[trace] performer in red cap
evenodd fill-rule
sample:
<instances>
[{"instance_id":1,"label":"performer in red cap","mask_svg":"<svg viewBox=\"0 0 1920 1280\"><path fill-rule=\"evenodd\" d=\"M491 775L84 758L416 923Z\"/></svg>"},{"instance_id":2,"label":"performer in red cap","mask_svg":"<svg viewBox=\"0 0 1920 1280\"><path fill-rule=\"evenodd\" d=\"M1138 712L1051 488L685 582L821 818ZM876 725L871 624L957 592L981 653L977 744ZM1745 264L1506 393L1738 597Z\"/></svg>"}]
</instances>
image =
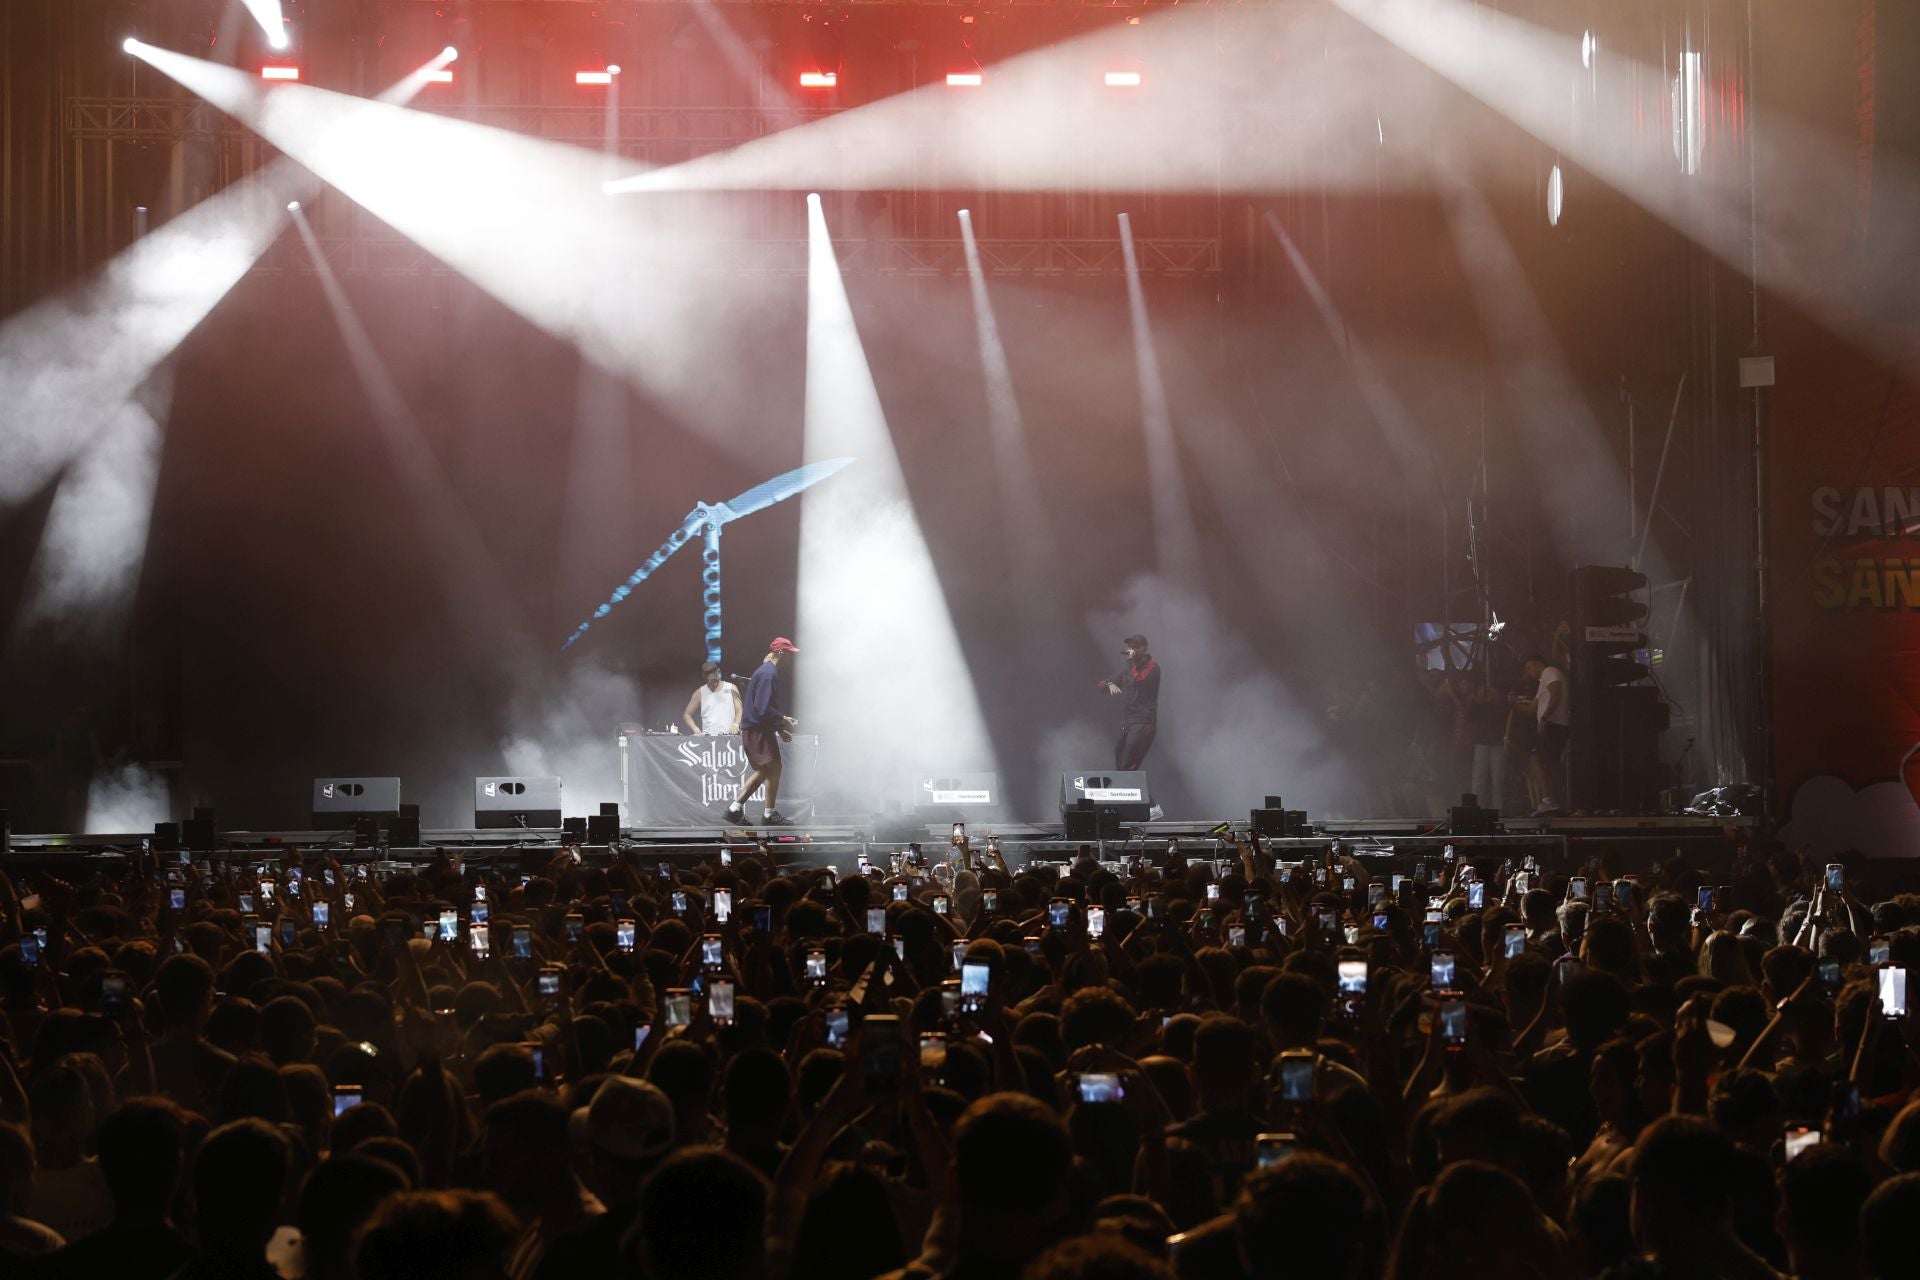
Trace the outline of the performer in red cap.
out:
<instances>
[{"instance_id":1,"label":"performer in red cap","mask_svg":"<svg viewBox=\"0 0 1920 1280\"><path fill-rule=\"evenodd\" d=\"M1160 669L1150 654L1146 637L1136 634L1122 641L1126 666L1114 677L1098 682L1109 694L1123 699L1122 727L1116 746L1115 769L1128 771L1140 769L1156 735Z\"/></svg>"},{"instance_id":2,"label":"performer in red cap","mask_svg":"<svg viewBox=\"0 0 1920 1280\"><path fill-rule=\"evenodd\" d=\"M744 823L743 802L764 784L766 793L762 822L766 825L784 825L788 821L777 812L778 790L782 772L781 741L790 741L798 721L782 712L775 701L777 673L800 650L787 637L775 637L767 654L748 682L740 724L744 750L751 769L725 816L729 822Z\"/></svg>"}]
</instances>

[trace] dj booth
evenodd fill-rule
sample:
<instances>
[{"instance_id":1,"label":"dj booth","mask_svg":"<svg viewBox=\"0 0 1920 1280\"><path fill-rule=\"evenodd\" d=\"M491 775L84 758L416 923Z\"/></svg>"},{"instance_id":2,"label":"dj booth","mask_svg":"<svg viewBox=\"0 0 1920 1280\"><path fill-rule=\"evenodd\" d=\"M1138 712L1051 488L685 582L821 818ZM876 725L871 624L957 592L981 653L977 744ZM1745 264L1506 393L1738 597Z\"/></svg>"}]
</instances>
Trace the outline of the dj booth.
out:
<instances>
[{"instance_id":1,"label":"dj booth","mask_svg":"<svg viewBox=\"0 0 1920 1280\"><path fill-rule=\"evenodd\" d=\"M641 827L705 827L717 824L751 770L740 735L709 736L654 733L622 736L621 744L627 826ZM818 735L795 735L792 741L781 744L783 764L778 811L798 824L812 823L816 815L815 781L819 754ZM749 819L759 818L764 788L744 805Z\"/></svg>"}]
</instances>

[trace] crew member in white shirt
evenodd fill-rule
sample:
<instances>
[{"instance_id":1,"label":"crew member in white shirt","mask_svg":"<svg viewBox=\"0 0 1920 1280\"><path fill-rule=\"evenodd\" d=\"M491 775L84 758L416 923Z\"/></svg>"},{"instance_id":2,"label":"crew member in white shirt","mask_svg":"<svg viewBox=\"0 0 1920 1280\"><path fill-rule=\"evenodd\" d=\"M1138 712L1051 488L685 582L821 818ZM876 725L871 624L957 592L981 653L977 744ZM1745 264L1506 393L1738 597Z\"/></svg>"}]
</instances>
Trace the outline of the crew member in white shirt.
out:
<instances>
[{"instance_id":1,"label":"crew member in white shirt","mask_svg":"<svg viewBox=\"0 0 1920 1280\"><path fill-rule=\"evenodd\" d=\"M1526 660L1524 668L1526 677L1538 683L1532 699L1522 701L1519 705L1532 710L1536 720L1536 744L1528 763L1529 775L1534 792L1540 799L1535 816L1548 816L1559 808L1552 794L1561 779L1561 762L1570 729L1570 693L1564 673L1541 656L1535 654Z\"/></svg>"},{"instance_id":2,"label":"crew member in white shirt","mask_svg":"<svg viewBox=\"0 0 1920 1280\"><path fill-rule=\"evenodd\" d=\"M695 690L683 712L683 719L691 733L709 736L735 735L739 733L743 705L740 692L736 685L725 680L718 663L706 662L702 668L704 683Z\"/></svg>"}]
</instances>

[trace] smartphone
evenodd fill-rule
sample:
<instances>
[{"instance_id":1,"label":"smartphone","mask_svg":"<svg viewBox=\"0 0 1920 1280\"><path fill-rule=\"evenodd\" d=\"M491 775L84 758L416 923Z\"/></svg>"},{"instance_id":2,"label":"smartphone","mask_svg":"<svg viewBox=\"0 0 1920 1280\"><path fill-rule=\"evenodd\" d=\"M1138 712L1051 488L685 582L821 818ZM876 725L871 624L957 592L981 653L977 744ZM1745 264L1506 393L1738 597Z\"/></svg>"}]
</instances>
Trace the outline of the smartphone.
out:
<instances>
[{"instance_id":1,"label":"smartphone","mask_svg":"<svg viewBox=\"0 0 1920 1280\"><path fill-rule=\"evenodd\" d=\"M312 908L313 922L316 928L324 930L330 927L330 904L323 900L316 900Z\"/></svg>"},{"instance_id":2,"label":"smartphone","mask_svg":"<svg viewBox=\"0 0 1920 1280\"><path fill-rule=\"evenodd\" d=\"M1119 1075L1114 1073L1079 1073L1076 1078L1079 1103L1091 1105L1117 1103L1124 1099L1124 1092Z\"/></svg>"},{"instance_id":3,"label":"smartphone","mask_svg":"<svg viewBox=\"0 0 1920 1280\"><path fill-rule=\"evenodd\" d=\"M1485 886L1483 881L1473 881L1468 886L1468 900L1469 908L1476 910L1483 909L1485 905Z\"/></svg>"},{"instance_id":4,"label":"smartphone","mask_svg":"<svg viewBox=\"0 0 1920 1280\"><path fill-rule=\"evenodd\" d=\"M636 922L631 919L623 919L616 922L616 946L619 951L626 953L631 953L635 950L636 936Z\"/></svg>"},{"instance_id":5,"label":"smartphone","mask_svg":"<svg viewBox=\"0 0 1920 1280\"><path fill-rule=\"evenodd\" d=\"M248 893L237 894L238 907L242 914L251 914L255 911L253 895Z\"/></svg>"},{"instance_id":6,"label":"smartphone","mask_svg":"<svg viewBox=\"0 0 1920 1280\"><path fill-rule=\"evenodd\" d=\"M703 968L718 968L724 965L724 942L719 934L707 934L701 938L701 962Z\"/></svg>"},{"instance_id":7,"label":"smartphone","mask_svg":"<svg viewBox=\"0 0 1920 1280\"><path fill-rule=\"evenodd\" d=\"M1592 892L1592 901L1594 909L1601 912L1611 912L1613 907L1613 885L1609 882L1602 881L1593 885Z\"/></svg>"},{"instance_id":8,"label":"smartphone","mask_svg":"<svg viewBox=\"0 0 1920 1280\"><path fill-rule=\"evenodd\" d=\"M352 1107L360 1105L362 1098L362 1087L357 1084L342 1084L333 1086L333 1113L336 1118Z\"/></svg>"},{"instance_id":9,"label":"smartphone","mask_svg":"<svg viewBox=\"0 0 1920 1280\"><path fill-rule=\"evenodd\" d=\"M1097 939L1103 936L1105 920L1105 908L1100 906L1089 906L1087 910L1087 931L1090 938Z\"/></svg>"},{"instance_id":10,"label":"smartphone","mask_svg":"<svg viewBox=\"0 0 1920 1280\"><path fill-rule=\"evenodd\" d=\"M935 914L945 916L950 914L950 900L948 895L940 894L932 897L932 907Z\"/></svg>"},{"instance_id":11,"label":"smartphone","mask_svg":"<svg viewBox=\"0 0 1920 1280\"><path fill-rule=\"evenodd\" d=\"M673 876L672 865L668 862L662 861L657 863L657 870L658 878L665 880L670 880Z\"/></svg>"},{"instance_id":12,"label":"smartphone","mask_svg":"<svg viewBox=\"0 0 1920 1280\"><path fill-rule=\"evenodd\" d=\"M947 1046L946 1036L936 1033L923 1033L919 1038L919 1062L922 1068L931 1071L937 1071L945 1065Z\"/></svg>"},{"instance_id":13,"label":"smartphone","mask_svg":"<svg viewBox=\"0 0 1920 1280\"><path fill-rule=\"evenodd\" d=\"M1215 915L1211 909L1203 908L1197 913L1196 920L1197 926L1203 931L1213 929L1215 922Z\"/></svg>"},{"instance_id":14,"label":"smartphone","mask_svg":"<svg viewBox=\"0 0 1920 1280\"><path fill-rule=\"evenodd\" d=\"M1521 924L1507 924L1503 931L1503 956L1510 960L1524 954L1527 942L1525 926Z\"/></svg>"},{"instance_id":15,"label":"smartphone","mask_svg":"<svg viewBox=\"0 0 1920 1280\"><path fill-rule=\"evenodd\" d=\"M284 917L279 920L279 939L282 949L291 949L297 943L297 923L293 918Z\"/></svg>"},{"instance_id":16,"label":"smartphone","mask_svg":"<svg viewBox=\"0 0 1920 1280\"><path fill-rule=\"evenodd\" d=\"M1443 847L1443 859L1448 862L1453 862L1456 858L1456 854L1455 845L1448 844Z\"/></svg>"},{"instance_id":17,"label":"smartphone","mask_svg":"<svg viewBox=\"0 0 1920 1280\"><path fill-rule=\"evenodd\" d=\"M1449 1049L1463 1048L1467 1041L1469 1018L1466 1004L1459 1000L1447 1000L1438 1007L1443 1043Z\"/></svg>"},{"instance_id":18,"label":"smartphone","mask_svg":"<svg viewBox=\"0 0 1920 1280\"><path fill-rule=\"evenodd\" d=\"M323 878L325 885L332 888L336 882L336 878L335 871L331 867L323 869Z\"/></svg>"},{"instance_id":19,"label":"smartphone","mask_svg":"<svg viewBox=\"0 0 1920 1280\"><path fill-rule=\"evenodd\" d=\"M1271 1168L1296 1153L1298 1149L1298 1139L1294 1133L1262 1133L1257 1136L1257 1168Z\"/></svg>"},{"instance_id":20,"label":"smartphone","mask_svg":"<svg viewBox=\"0 0 1920 1280\"><path fill-rule=\"evenodd\" d=\"M1433 921L1426 921L1423 926L1423 945L1430 950L1437 947L1440 943L1441 923Z\"/></svg>"},{"instance_id":21,"label":"smartphone","mask_svg":"<svg viewBox=\"0 0 1920 1280\"><path fill-rule=\"evenodd\" d=\"M439 915L439 933L441 941L450 943L457 940L458 934L458 917L456 912L452 910L442 910Z\"/></svg>"},{"instance_id":22,"label":"smartphone","mask_svg":"<svg viewBox=\"0 0 1920 1280\"><path fill-rule=\"evenodd\" d=\"M1824 960L1819 962L1817 971L1820 983L1829 993L1837 992L1841 983L1841 964L1835 960Z\"/></svg>"},{"instance_id":23,"label":"smartphone","mask_svg":"<svg viewBox=\"0 0 1920 1280\"><path fill-rule=\"evenodd\" d=\"M1699 911L1710 913L1715 910L1715 893L1713 887L1703 885L1698 888L1696 896L1696 907Z\"/></svg>"},{"instance_id":24,"label":"smartphone","mask_svg":"<svg viewBox=\"0 0 1920 1280\"><path fill-rule=\"evenodd\" d=\"M486 959L490 954L490 925L483 923L472 925L469 930L469 939L471 948L475 956L481 959Z\"/></svg>"},{"instance_id":25,"label":"smartphone","mask_svg":"<svg viewBox=\"0 0 1920 1280\"><path fill-rule=\"evenodd\" d=\"M754 907L754 927L758 932L769 935L773 932L772 909L770 905L763 904Z\"/></svg>"},{"instance_id":26,"label":"smartphone","mask_svg":"<svg viewBox=\"0 0 1920 1280\"><path fill-rule=\"evenodd\" d=\"M1890 943L1886 938L1870 939L1869 946L1869 964L1876 967L1890 963Z\"/></svg>"},{"instance_id":27,"label":"smartphone","mask_svg":"<svg viewBox=\"0 0 1920 1280\"><path fill-rule=\"evenodd\" d=\"M808 982L815 985L824 985L827 980L827 956L823 950L815 949L808 951L805 962L805 974Z\"/></svg>"},{"instance_id":28,"label":"smartphone","mask_svg":"<svg viewBox=\"0 0 1920 1280\"><path fill-rule=\"evenodd\" d=\"M264 954L271 952L272 934L271 927L265 923L258 923L254 930L256 951Z\"/></svg>"},{"instance_id":29,"label":"smartphone","mask_svg":"<svg viewBox=\"0 0 1920 1280\"><path fill-rule=\"evenodd\" d=\"M1881 1013L1888 1018L1904 1018L1907 1013L1907 972L1905 968L1890 966L1879 970L1879 990Z\"/></svg>"},{"instance_id":30,"label":"smartphone","mask_svg":"<svg viewBox=\"0 0 1920 1280\"><path fill-rule=\"evenodd\" d=\"M37 967L40 962L41 954L41 947L38 939L30 934L22 936L19 940L19 952L20 962L23 967Z\"/></svg>"},{"instance_id":31,"label":"smartphone","mask_svg":"<svg viewBox=\"0 0 1920 1280\"><path fill-rule=\"evenodd\" d=\"M545 1067L544 1047L530 1042L527 1046L533 1060L537 1082L544 1084L550 1082Z\"/></svg>"},{"instance_id":32,"label":"smartphone","mask_svg":"<svg viewBox=\"0 0 1920 1280\"><path fill-rule=\"evenodd\" d=\"M958 844L966 838L966 827L964 822L956 822L952 824L951 843Z\"/></svg>"},{"instance_id":33,"label":"smartphone","mask_svg":"<svg viewBox=\"0 0 1920 1280\"><path fill-rule=\"evenodd\" d=\"M1164 894L1149 894L1145 901L1147 920L1160 920L1164 918L1165 912L1165 905Z\"/></svg>"},{"instance_id":34,"label":"smartphone","mask_svg":"<svg viewBox=\"0 0 1920 1280\"><path fill-rule=\"evenodd\" d=\"M557 1006L562 994L561 986L562 968L556 965L544 965L538 976L538 993L543 1003L549 1006Z\"/></svg>"},{"instance_id":35,"label":"smartphone","mask_svg":"<svg viewBox=\"0 0 1920 1280\"><path fill-rule=\"evenodd\" d=\"M1232 924L1227 927L1227 945L1231 948L1240 948L1246 946L1246 931L1245 926L1238 924Z\"/></svg>"},{"instance_id":36,"label":"smartphone","mask_svg":"<svg viewBox=\"0 0 1920 1280\"><path fill-rule=\"evenodd\" d=\"M1576 876L1569 879L1569 899L1576 901L1585 901L1588 896L1588 882L1586 878L1581 876Z\"/></svg>"},{"instance_id":37,"label":"smartphone","mask_svg":"<svg viewBox=\"0 0 1920 1280\"><path fill-rule=\"evenodd\" d=\"M734 984L730 979L715 977L710 984L707 996L708 1014L716 1025L729 1027L733 1022L735 1013Z\"/></svg>"},{"instance_id":38,"label":"smartphone","mask_svg":"<svg viewBox=\"0 0 1920 1280\"><path fill-rule=\"evenodd\" d=\"M1804 1151L1821 1143L1824 1139L1822 1130L1802 1126L1790 1125L1786 1127L1784 1138L1784 1160L1789 1163Z\"/></svg>"},{"instance_id":39,"label":"smartphone","mask_svg":"<svg viewBox=\"0 0 1920 1280\"><path fill-rule=\"evenodd\" d=\"M1338 986L1341 1016L1348 1020L1357 1020L1361 1014L1368 983L1368 964L1366 960L1339 960L1338 967Z\"/></svg>"},{"instance_id":40,"label":"smartphone","mask_svg":"<svg viewBox=\"0 0 1920 1280\"><path fill-rule=\"evenodd\" d=\"M1570 955L1565 955L1555 962L1555 968L1558 973L1559 981L1563 985L1584 973L1585 968L1582 962Z\"/></svg>"},{"instance_id":41,"label":"smartphone","mask_svg":"<svg viewBox=\"0 0 1920 1280\"><path fill-rule=\"evenodd\" d=\"M1072 912L1072 904L1069 900L1056 898L1049 902L1049 923L1054 928L1065 928L1070 924Z\"/></svg>"},{"instance_id":42,"label":"smartphone","mask_svg":"<svg viewBox=\"0 0 1920 1280\"><path fill-rule=\"evenodd\" d=\"M902 1027L897 1016L888 1014L870 1014L862 1021L860 1041L860 1057L863 1063L865 1083L868 1093L884 1093L897 1091L904 1048Z\"/></svg>"},{"instance_id":43,"label":"smartphone","mask_svg":"<svg viewBox=\"0 0 1920 1280\"><path fill-rule=\"evenodd\" d=\"M1616 907L1620 910L1624 911L1631 910L1634 886L1632 881L1625 879L1615 880L1613 887L1613 894Z\"/></svg>"},{"instance_id":44,"label":"smartphone","mask_svg":"<svg viewBox=\"0 0 1920 1280\"><path fill-rule=\"evenodd\" d=\"M580 943L584 937L584 918L581 912L570 912L565 915L563 925L565 939L569 945Z\"/></svg>"},{"instance_id":45,"label":"smartphone","mask_svg":"<svg viewBox=\"0 0 1920 1280\"><path fill-rule=\"evenodd\" d=\"M868 907L866 914L866 925L868 934L883 935L886 930L886 911L884 907Z\"/></svg>"},{"instance_id":46,"label":"smartphone","mask_svg":"<svg viewBox=\"0 0 1920 1280\"><path fill-rule=\"evenodd\" d=\"M1825 883L1828 891L1836 894L1844 892L1845 882L1845 874L1844 865L1837 863L1826 864L1825 873Z\"/></svg>"},{"instance_id":47,"label":"smartphone","mask_svg":"<svg viewBox=\"0 0 1920 1280\"><path fill-rule=\"evenodd\" d=\"M1315 1098L1315 1080L1316 1064L1314 1055L1308 1051L1288 1051L1282 1054L1279 1068L1280 1076L1281 1100L1287 1103L1310 1103Z\"/></svg>"},{"instance_id":48,"label":"smartphone","mask_svg":"<svg viewBox=\"0 0 1920 1280\"><path fill-rule=\"evenodd\" d=\"M351 913L355 909L355 895L350 892L343 895L343 908Z\"/></svg>"},{"instance_id":49,"label":"smartphone","mask_svg":"<svg viewBox=\"0 0 1920 1280\"><path fill-rule=\"evenodd\" d=\"M983 911L990 914L997 911L997 890L989 889L982 891L981 903Z\"/></svg>"},{"instance_id":50,"label":"smartphone","mask_svg":"<svg viewBox=\"0 0 1920 1280\"><path fill-rule=\"evenodd\" d=\"M169 893L169 899L171 908L176 911L182 911L186 909L186 894L184 888L172 888Z\"/></svg>"},{"instance_id":51,"label":"smartphone","mask_svg":"<svg viewBox=\"0 0 1920 1280\"><path fill-rule=\"evenodd\" d=\"M469 925L489 922L490 916L489 905L482 901L475 901L469 907Z\"/></svg>"},{"instance_id":52,"label":"smartphone","mask_svg":"<svg viewBox=\"0 0 1920 1280\"><path fill-rule=\"evenodd\" d=\"M1390 923L1389 916L1383 912L1377 912L1372 917L1372 927L1376 932L1385 933L1389 931Z\"/></svg>"},{"instance_id":53,"label":"smartphone","mask_svg":"<svg viewBox=\"0 0 1920 1280\"><path fill-rule=\"evenodd\" d=\"M666 1023L669 1028L689 1026L691 1020L691 990L683 988L669 989L665 1004Z\"/></svg>"},{"instance_id":54,"label":"smartphone","mask_svg":"<svg viewBox=\"0 0 1920 1280\"><path fill-rule=\"evenodd\" d=\"M110 971L102 974L101 987L101 1005L103 1014L109 1017L119 1017L126 1012L128 1005L128 982L126 973Z\"/></svg>"},{"instance_id":55,"label":"smartphone","mask_svg":"<svg viewBox=\"0 0 1920 1280\"><path fill-rule=\"evenodd\" d=\"M849 1038L850 1020L847 1005L836 1005L828 1008L825 1012L826 1041L828 1046L834 1048L845 1048Z\"/></svg>"},{"instance_id":56,"label":"smartphone","mask_svg":"<svg viewBox=\"0 0 1920 1280\"><path fill-rule=\"evenodd\" d=\"M731 889L717 888L712 892L712 900L714 916L717 921L724 924L730 921L733 903Z\"/></svg>"},{"instance_id":57,"label":"smartphone","mask_svg":"<svg viewBox=\"0 0 1920 1280\"><path fill-rule=\"evenodd\" d=\"M1210 902L1217 902L1220 897L1220 885L1216 882L1210 881L1205 884L1204 892L1205 899Z\"/></svg>"},{"instance_id":58,"label":"smartphone","mask_svg":"<svg viewBox=\"0 0 1920 1280\"><path fill-rule=\"evenodd\" d=\"M670 906L673 913L677 915L685 915L688 910L688 898L684 891L676 890L671 892L670 901Z\"/></svg>"},{"instance_id":59,"label":"smartphone","mask_svg":"<svg viewBox=\"0 0 1920 1280\"><path fill-rule=\"evenodd\" d=\"M1430 983L1433 990L1445 991L1455 989L1457 965L1456 955L1450 951L1434 951L1430 961Z\"/></svg>"},{"instance_id":60,"label":"smartphone","mask_svg":"<svg viewBox=\"0 0 1920 1280\"><path fill-rule=\"evenodd\" d=\"M516 960L531 960L533 956L531 928L526 925L514 925L511 937L512 953Z\"/></svg>"},{"instance_id":61,"label":"smartphone","mask_svg":"<svg viewBox=\"0 0 1920 1280\"><path fill-rule=\"evenodd\" d=\"M1354 891L1356 887L1356 881L1354 877L1342 877L1341 888L1343 892L1350 893Z\"/></svg>"}]
</instances>

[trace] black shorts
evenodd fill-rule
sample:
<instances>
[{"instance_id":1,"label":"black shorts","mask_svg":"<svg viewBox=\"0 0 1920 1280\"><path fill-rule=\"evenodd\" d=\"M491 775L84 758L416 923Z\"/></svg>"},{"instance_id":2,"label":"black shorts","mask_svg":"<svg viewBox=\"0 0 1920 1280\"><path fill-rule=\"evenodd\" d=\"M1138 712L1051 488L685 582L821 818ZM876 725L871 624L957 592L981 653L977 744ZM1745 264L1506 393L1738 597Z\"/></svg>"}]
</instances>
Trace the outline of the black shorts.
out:
<instances>
[{"instance_id":1,"label":"black shorts","mask_svg":"<svg viewBox=\"0 0 1920 1280\"><path fill-rule=\"evenodd\" d=\"M768 727L743 727L742 732L743 748L752 769L757 770L779 765L781 761L780 747L776 729Z\"/></svg>"},{"instance_id":2,"label":"black shorts","mask_svg":"<svg viewBox=\"0 0 1920 1280\"><path fill-rule=\"evenodd\" d=\"M1545 765L1550 767L1559 765L1569 734L1569 726L1546 722L1539 726L1535 750L1535 755Z\"/></svg>"}]
</instances>

